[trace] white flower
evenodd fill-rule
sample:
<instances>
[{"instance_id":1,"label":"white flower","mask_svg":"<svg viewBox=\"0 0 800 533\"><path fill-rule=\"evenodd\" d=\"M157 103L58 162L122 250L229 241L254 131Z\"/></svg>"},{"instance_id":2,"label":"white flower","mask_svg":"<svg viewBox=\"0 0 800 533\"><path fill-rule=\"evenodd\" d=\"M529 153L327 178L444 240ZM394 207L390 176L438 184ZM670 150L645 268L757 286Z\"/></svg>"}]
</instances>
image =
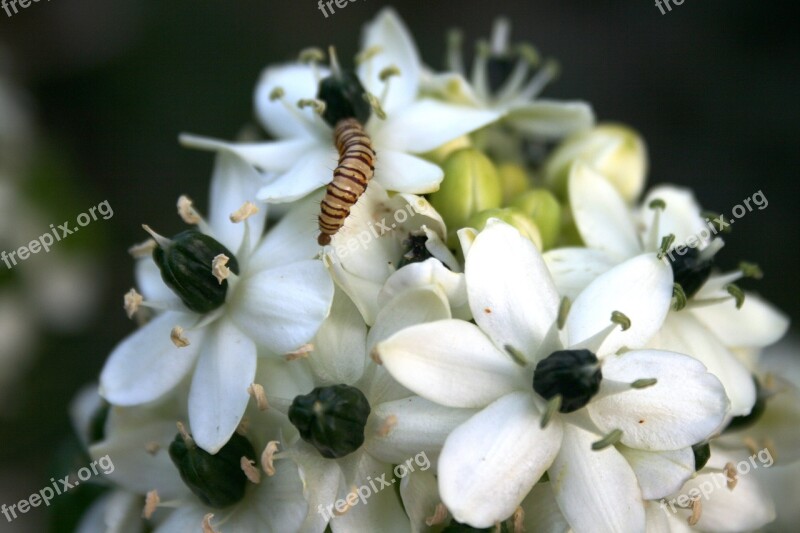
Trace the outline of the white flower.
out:
<instances>
[{"instance_id":1,"label":"white flower","mask_svg":"<svg viewBox=\"0 0 800 533\"><path fill-rule=\"evenodd\" d=\"M388 190L419 194L436 191L443 177L442 169L414 155L430 151L450 141L496 120L499 113L444 103L428 98L418 99L420 71L418 52L407 28L392 9L386 7L365 27L362 49L369 57L360 62L357 73L366 90L379 99L386 118L382 119L374 112L365 126L377 155L374 180ZM256 89L255 104L260 123L278 140L259 143L232 144L188 135L181 136L183 144L197 148L233 151L258 168L271 174L272 180L259 191L258 199L269 202L285 202L298 199L330 182L338 156L333 141L332 128L310 109L298 109L295 105L300 99L315 99L320 79L329 72L314 65L293 64L266 69ZM389 67L396 67L399 74L383 81L381 74Z\"/></svg>"},{"instance_id":2,"label":"white flower","mask_svg":"<svg viewBox=\"0 0 800 533\"><path fill-rule=\"evenodd\" d=\"M580 101L566 102L537 98L543 89L557 76L558 68L553 60L549 60L531 77L531 68L539 65L539 55L533 47L526 44L518 45L512 50L509 44L510 24L507 19L497 19L494 25L491 43L480 42L469 82L461 55L460 33L452 33L448 43L447 65L450 72L428 75L424 80L426 90L449 101L482 109L492 110L501 114L504 123L523 135L542 138L559 138L593 126L594 114L589 104Z\"/></svg>"},{"instance_id":3,"label":"white flower","mask_svg":"<svg viewBox=\"0 0 800 533\"><path fill-rule=\"evenodd\" d=\"M666 251L678 263L695 255L704 260L710 260L722 244L721 238L711 239L712 232L693 197L688 191L668 186L657 187L648 194L637 217L612 185L603 176L579 161L573 167L569 180L569 195L575 223L587 248L564 248L549 251L543 255L561 294L572 298L599 275L620 262L646 252L657 252L668 235L674 235L674 247ZM745 292L744 303L739 309L736 300L726 287L746 274L743 270L726 274L706 274L707 280L693 273L676 277L675 283L701 283L691 293L688 284L685 290L690 299L683 310L670 312L658 334L651 340L650 347L686 353L698 359L723 382L731 404L731 416L748 414L755 400L755 390L750 372L727 347L760 347L776 341L786 330L789 322L782 314L756 295Z\"/></svg>"},{"instance_id":4,"label":"white flower","mask_svg":"<svg viewBox=\"0 0 800 533\"><path fill-rule=\"evenodd\" d=\"M668 266L651 253L628 260L591 283L575 301L566 319L563 343L559 329L559 297L537 249L512 228L494 219L475 239L468 251L465 272L470 305L476 324L455 320L444 320L404 329L377 346L376 351L389 372L405 386L426 399L445 406L482 409L452 432L446 441L439 462L439 488L443 501L457 520L484 528L509 517L546 470L557 484L556 498L573 528L580 531L600 529L630 531L643 529L644 509L636 475L623 454L609 444L617 443L642 451L679 451L708 437L721 424L728 407L721 383L700 364L681 354L651 350L634 350L614 355L619 349L641 347L660 327L670 304L672 282ZM531 387L533 377L541 381L537 391L556 385L562 398L562 413L542 424L546 410L552 416L553 397L544 398ZM588 380L569 388L548 366ZM631 321L626 330L608 323L613 311L624 313ZM573 357L586 358L586 364L563 364ZM593 441L608 445L593 452Z\"/></svg>"},{"instance_id":5,"label":"white flower","mask_svg":"<svg viewBox=\"0 0 800 533\"><path fill-rule=\"evenodd\" d=\"M212 184L212 202L208 224L200 220L200 228L234 252L240 269L238 275L231 275L225 301L219 309L203 314L188 310L164 283L154 262L148 258L138 262L137 273L146 304L166 310L117 346L108 359L100 377L100 392L112 404L130 406L150 402L167 393L192 373L192 384L189 396L189 422L198 445L213 454L230 438L240 421L249 397L246 389L253 382L258 355L279 356L296 349L311 339L328 313L333 295L333 284L321 261L312 259L315 248L296 238L294 225L280 223L259 241L265 218L264 214L255 214L241 224L233 224L228 217L255 193L256 181L251 167L233 154L220 154Z\"/></svg>"}]
</instances>

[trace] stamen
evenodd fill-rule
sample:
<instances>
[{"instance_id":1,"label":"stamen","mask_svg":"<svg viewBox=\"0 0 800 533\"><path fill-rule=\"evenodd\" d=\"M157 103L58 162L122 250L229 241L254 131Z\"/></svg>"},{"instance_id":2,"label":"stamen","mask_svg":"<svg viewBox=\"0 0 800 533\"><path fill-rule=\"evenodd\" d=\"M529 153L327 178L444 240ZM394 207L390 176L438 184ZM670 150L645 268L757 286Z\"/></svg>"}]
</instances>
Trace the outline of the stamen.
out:
<instances>
[{"instance_id":1,"label":"stamen","mask_svg":"<svg viewBox=\"0 0 800 533\"><path fill-rule=\"evenodd\" d=\"M522 507L517 507L513 515L513 529L514 533L525 533L524 522L525 513Z\"/></svg>"},{"instance_id":2,"label":"stamen","mask_svg":"<svg viewBox=\"0 0 800 533\"><path fill-rule=\"evenodd\" d=\"M316 99L301 99L297 102L297 106L301 109L303 109L310 106L317 115L323 115L326 109L326 105L324 101Z\"/></svg>"},{"instance_id":3,"label":"stamen","mask_svg":"<svg viewBox=\"0 0 800 533\"><path fill-rule=\"evenodd\" d=\"M738 482L738 476L737 471L735 465L731 462L727 462L724 468L724 473L728 482L726 484L728 489L732 491L736 486Z\"/></svg>"},{"instance_id":4,"label":"stamen","mask_svg":"<svg viewBox=\"0 0 800 533\"><path fill-rule=\"evenodd\" d=\"M129 292L124 295L124 308L126 312L128 318L131 319L138 310L140 306L143 302L143 297L132 287Z\"/></svg>"},{"instance_id":5,"label":"stamen","mask_svg":"<svg viewBox=\"0 0 800 533\"><path fill-rule=\"evenodd\" d=\"M151 441L146 443L144 447L147 454L154 456L160 451L161 447L160 443L155 441Z\"/></svg>"},{"instance_id":6,"label":"stamen","mask_svg":"<svg viewBox=\"0 0 800 533\"><path fill-rule=\"evenodd\" d=\"M156 243L162 248L166 248L170 246L172 242L171 240L158 234L147 225L143 223L142 227L146 232L150 234Z\"/></svg>"},{"instance_id":7,"label":"stamen","mask_svg":"<svg viewBox=\"0 0 800 533\"><path fill-rule=\"evenodd\" d=\"M366 91L363 96L366 101L370 104L372 110L379 119L385 120L387 116L381 105L381 103L377 97L373 94L368 91Z\"/></svg>"},{"instance_id":8,"label":"stamen","mask_svg":"<svg viewBox=\"0 0 800 533\"><path fill-rule=\"evenodd\" d=\"M176 347L181 348L186 347L190 345L190 341L184 335L184 330L181 326L177 326L173 327L170 333L170 339Z\"/></svg>"},{"instance_id":9,"label":"stamen","mask_svg":"<svg viewBox=\"0 0 800 533\"><path fill-rule=\"evenodd\" d=\"M314 63L323 62L325 59L325 54L323 50L317 47L311 47L304 49L299 53L298 60L299 62L308 64L309 63L313 64Z\"/></svg>"},{"instance_id":10,"label":"stamen","mask_svg":"<svg viewBox=\"0 0 800 533\"><path fill-rule=\"evenodd\" d=\"M160 498L157 490L152 490L147 492L145 505L143 510L142 517L148 520L150 519L157 509L160 503Z\"/></svg>"},{"instance_id":11,"label":"stamen","mask_svg":"<svg viewBox=\"0 0 800 533\"><path fill-rule=\"evenodd\" d=\"M750 453L752 455L754 455L759 451L758 444L754 438L750 436L743 437L743 443Z\"/></svg>"},{"instance_id":12,"label":"stamen","mask_svg":"<svg viewBox=\"0 0 800 533\"><path fill-rule=\"evenodd\" d=\"M268 410L269 406L267 398L264 389L262 385L256 383L252 383L247 390L248 394L255 400L257 406L260 411L264 411Z\"/></svg>"},{"instance_id":13,"label":"stamen","mask_svg":"<svg viewBox=\"0 0 800 533\"><path fill-rule=\"evenodd\" d=\"M381 45L374 45L358 53L355 57L354 61L356 65L360 65L369 61L374 57L383 51Z\"/></svg>"},{"instance_id":14,"label":"stamen","mask_svg":"<svg viewBox=\"0 0 800 533\"><path fill-rule=\"evenodd\" d=\"M212 259L212 275L216 278L220 285L228 278L230 277L232 273L230 269L226 266L230 260L230 258L224 254L219 254Z\"/></svg>"},{"instance_id":15,"label":"stamen","mask_svg":"<svg viewBox=\"0 0 800 533\"><path fill-rule=\"evenodd\" d=\"M611 322L621 326L622 331L627 331L631 326L631 320L626 315L619 311L614 310L611 315Z\"/></svg>"},{"instance_id":16,"label":"stamen","mask_svg":"<svg viewBox=\"0 0 800 533\"><path fill-rule=\"evenodd\" d=\"M195 443L193 439L186 429L182 422L178 421L176 424L179 433L182 439L188 448L195 448Z\"/></svg>"},{"instance_id":17,"label":"stamen","mask_svg":"<svg viewBox=\"0 0 800 533\"><path fill-rule=\"evenodd\" d=\"M202 526L202 532L205 533L221 533L215 529L211 524L211 520L215 515L212 513L208 513L203 517Z\"/></svg>"},{"instance_id":18,"label":"stamen","mask_svg":"<svg viewBox=\"0 0 800 533\"><path fill-rule=\"evenodd\" d=\"M488 100L490 96L488 81L488 62L491 52L490 46L485 40L476 42L476 56L473 63L472 76L472 82L474 90L481 99Z\"/></svg>"},{"instance_id":19,"label":"stamen","mask_svg":"<svg viewBox=\"0 0 800 533\"><path fill-rule=\"evenodd\" d=\"M764 439L764 447L768 452L772 458L773 462L777 461L778 457L778 454L775 448L775 441L771 438L768 437Z\"/></svg>"},{"instance_id":20,"label":"stamen","mask_svg":"<svg viewBox=\"0 0 800 533\"><path fill-rule=\"evenodd\" d=\"M559 330L563 330L565 326L568 315L571 308L571 300L567 297L563 297L560 303L557 320L557 326Z\"/></svg>"},{"instance_id":21,"label":"stamen","mask_svg":"<svg viewBox=\"0 0 800 533\"><path fill-rule=\"evenodd\" d=\"M519 97L520 100L528 101L534 99L544 88L548 84L558 76L560 69L558 62L552 59L548 59L524 89L520 92Z\"/></svg>"},{"instance_id":22,"label":"stamen","mask_svg":"<svg viewBox=\"0 0 800 533\"><path fill-rule=\"evenodd\" d=\"M251 483L256 484L260 484L261 479L261 475L259 470L255 466L255 461L249 459L245 456L241 456L240 463L241 468L245 475Z\"/></svg>"},{"instance_id":23,"label":"stamen","mask_svg":"<svg viewBox=\"0 0 800 533\"><path fill-rule=\"evenodd\" d=\"M196 210L194 209L192 200L187 195L181 195L178 200L177 205L179 215L185 223L192 225L197 225L202 222L202 218Z\"/></svg>"},{"instance_id":24,"label":"stamen","mask_svg":"<svg viewBox=\"0 0 800 533\"><path fill-rule=\"evenodd\" d=\"M385 418L382 425L376 432L379 437L384 438L388 436L397 424L398 420L396 415L392 414Z\"/></svg>"},{"instance_id":25,"label":"stamen","mask_svg":"<svg viewBox=\"0 0 800 533\"><path fill-rule=\"evenodd\" d=\"M718 213L710 211L704 211L700 214L707 222L713 224L716 232L730 233L732 229L730 224L724 224L724 215L719 215ZM722 217L722 221L718 220Z\"/></svg>"},{"instance_id":26,"label":"stamen","mask_svg":"<svg viewBox=\"0 0 800 533\"><path fill-rule=\"evenodd\" d=\"M745 299L745 293L741 288L734 284L730 284L725 287L728 293L735 299L736 308L740 310L744 303Z\"/></svg>"},{"instance_id":27,"label":"stamen","mask_svg":"<svg viewBox=\"0 0 800 533\"><path fill-rule=\"evenodd\" d=\"M702 506L700 497L698 496L692 500L691 506L692 514L687 520L688 526L695 526L698 522L701 517L702 513Z\"/></svg>"},{"instance_id":28,"label":"stamen","mask_svg":"<svg viewBox=\"0 0 800 533\"><path fill-rule=\"evenodd\" d=\"M381 365L383 364L378 352L377 347L376 347L372 349L370 353L370 357L376 364Z\"/></svg>"},{"instance_id":29,"label":"stamen","mask_svg":"<svg viewBox=\"0 0 800 533\"><path fill-rule=\"evenodd\" d=\"M436 506L433 515L425 519L425 524L430 527L441 524L444 522L448 515L448 512L446 508L443 503L439 502Z\"/></svg>"},{"instance_id":30,"label":"stamen","mask_svg":"<svg viewBox=\"0 0 800 533\"><path fill-rule=\"evenodd\" d=\"M136 258L151 257L153 251L157 246L156 242L152 239L148 239L140 243L136 244L128 248L128 252L132 257Z\"/></svg>"},{"instance_id":31,"label":"stamen","mask_svg":"<svg viewBox=\"0 0 800 533\"><path fill-rule=\"evenodd\" d=\"M657 255L658 259L662 259L666 254L671 247L675 239L675 234L670 234L663 237Z\"/></svg>"},{"instance_id":32,"label":"stamen","mask_svg":"<svg viewBox=\"0 0 800 533\"><path fill-rule=\"evenodd\" d=\"M648 388L657 384L658 380L655 378L642 378L637 380L630 384L631 388L640 390Z\"/></svg>"},{"instance_id":33,"label":"stamen","mask_svg":"<svg viewBox=\"0 0 800 533\"><path fill-rule=\"evenodd\" d=\"M276 472L273 461L274 461L275 455L278 449L279 441L270 441L265 448L260 459L262 469L269 477L274 476Z\"/></svg>"},{"instance_id":34,"label":"stamen","mask_svg":"<svg viewBox=\"0 0 800 533\"><path fill-rule=\"evenodd\" d=\"M540 423L540 428L545 429L554 415L560 410L562 403L562 397L559 393L552 398L548 401L546 409L541 418Z\"/></svg>"},{"instance_id":35,"label":"stamen","mask_svg":"<svg viewBox=\"0 0 800 533\"><path fill-rule=\"evenodd\" d=\"M759 280L763 278L763 273L758 264L746 262L741 262L739 265L739 269L744 277L755 279Z\"/></svg>"},{"instance_id":36,"label":"stamen","mask_svg":"<svg viewBox=\"0 0 800 533\"><path fill-rule=\"evenodd\" d=\"M285 357L286 361L291 361L308 358L310 354L314 349L314 343L306 343L301 346L297 349L293 351L286 354Z\"/></svg>"},{"instance_id":37,"label":"stamen","mask_svg":"<svg viewBox=\"0 0 800 533\"><path fill-rule=\"evenodd\" d=\"M675 301L673 308L675 311L679 311L685 308L687 303L687 298L685 293L682 287L679 283L673 283L673 297Z\"/></svg>"},{"instance_id":38,"label":"stamen","mask_svg":"<svg viewBox=\"0 0 800 533\"><path fill-rule=\"evenodd\" d=\"M447 32L447 46L446 61L448 70L464 75L465 71L462 53L463 33L457 29L452 29Z\"/></svg>"},{"instance_id":39,"label":"stamen","mask_svg":"<svg viewBox=\"0 0 800 533\"><path fill-rule=\"evenodd\" d=\"M247 200L241 207L230 215L230 219L232 223L240 223L259 212L259 208L253 203Z\"/></svg>"},{"instance_id":40,"label":"stamen","mask_svg":"<svg viewBox=\"0 0 800 533\"><path fill-rule=\"evenodd\" d=\"M329 62L331 70L331 74L337 78L341 78L342 72L338 61L338 57L334 46L329 46L328 50L329 52Z\"/></svg>"},{"instance_id":41,"label":"stamen","mask_svg":"<svg viewBox=\"0 0 800 533\"><path fill-rule=\"evenodd\" d=\"M506 351L512 358L514 362L521 366L525 366L527 364L527 360L524 354L519 350L512 346L507 344L503 346Z\"/></svg>"},{"instance_id":42,"label":"stamen","mask_svg":"<svg viewBox=\"0 0 800 533\"><path fill-rule=\"evenodd\" d=\"M510 25L509 20L503 17L499 17L494 22L491 40L491 51L493 55L503 55L507 53L510 33Z\"/></svg>"},{"instance_id":43,"label":"stamen","mask_svg":"<svg viewBox=\"0 0 800 533\"><path fill-rule=\"evenodd\" d=\"M647 248L649 250L655 250L658 245L658 241L660 233L660 220L661 214L666 208L666 203L661 199L658 198L651 201L647 206L653 211L653 219L651 225Z\"/></svg>"},{"instance_id":44,"label":"stamen","mask_svg":"<svg viewBox=\"0 0 800 533\"><path fill-rule=\"evenodd\" d=\"M608 447L614 445L620 441L623 433L620 429L614 429L609 433L601 439L591 444L591 449L594 451L598 451Z\"/></svg>"},{"instance_id":45,"label":"stamen","mask_svg":"<svg viewBox=\"0 0 800 533\"><path fill-rule=\"evenodd\" d=\"M270 101L276 101L284 98L285 94L285 90L281 87L275 87L270 93L269 97Z\"/></svg>"},{"instance_id":46,"label":"stamen","mask_svg":"<svg viewBox=\"0 0 800 533\"><path fill-rule=\"evenodd\" d=\"M379 78L382 82L386 82L390 78L394 76L400 76L401 72L399 68L394 65L390 65L382 70L379 74Z\"/></svg>"}]
</instances>

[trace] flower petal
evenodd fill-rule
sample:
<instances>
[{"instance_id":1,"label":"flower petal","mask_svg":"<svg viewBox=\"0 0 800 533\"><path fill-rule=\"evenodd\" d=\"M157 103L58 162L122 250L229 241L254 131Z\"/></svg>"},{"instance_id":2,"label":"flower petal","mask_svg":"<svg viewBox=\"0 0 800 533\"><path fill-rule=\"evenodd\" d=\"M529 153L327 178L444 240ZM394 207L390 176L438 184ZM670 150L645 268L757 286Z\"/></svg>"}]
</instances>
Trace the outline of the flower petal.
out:
<instances>
[{"instance_id":1,"label":"flower petal","mask_svg":"<svg viewBox=\"0 0 800 533\"><path fill-rule=\"evenodd\" d=\"M624 332L620 326L609 334L597 350L598 356L614 353L622 347L635 348L643 346L661 327L670 309L673 285L673 276L671 268L654 254L644 254L628 260L598 277L580 294L571 307L566 324L570 346L581 342L604 330L611 322L612 313L617 310L627 316L632 323Z\"/></svg>"},{"instance_id":2,"label":"flower petal","mask_svg":"<svg viewBox=\"0 0 800 533\"><path fill-rule=\"evenodd\" d=\"M591 444L598 439L594 434L569 424L564 424L562 445L548 472L558 504L574 531L614 531L625 532L644 531L645 515L641 493L633 471L620 453L613 446L597 451L591 450Z\"/></svg>"},{"instance_id":3,"label":"flower petal","mask_svg":"<svg viewBox=\"0 0 800 533\"><path fill-rule=\"evenodd\" d=\"M411 523L411 533L425 533L429 531L426 520L434 515L437 506L440 502L436 477L429 471L417 471L401 479L400 486L400 492L403 504Z\"/></svg>"},{"instance_id":4,"label":"flower petal","mask_svg":"<svg viewBox=\"0 0 800 533\"><path fill-rule=\"evenodd\" d=\"M136 284L139 291L146 300L150 300L156 302L162 302L170 304L174 304L175 308L181 308L182 304L179 298L164 282L161 276L161 272L152 257L144 257L136 260L135 265L135 270Z\"/></svg>"},{"instance_id":5,"label":"flower petal","mask_svg":"<svg viewBox=\"0 0 800 533\"><path fill-rule=\"evenodd\" d=\"M523 524L525 533L570 533L572 530L558 507L552 488L552 482L539 482L533 488L521 505L524 512Z\"/></svg>"},{"instance_id":6,"label":"flower petal","mask_svg":"<svg viewBox=\"0 0 800 533\"><path fill-rule=\"evenodd\" d=\"M316 139L297 139L282 141L273 141L234 143L191 134L181 134L179 138L181 145L185 147L209 151L221 151L233 153L259 169L271 171L285 171L302 158L312 149L320 143Z\"/></svg>"},{"instance_id":7,"label":"flower petal","mask_svg":"<svg viewBox=\"0 0 800 533\"><path fill-rule=\"evenodd\" d=\"M617 262L610 258L605 252L588 248L560 248L547 251L543 255L544 260L556 286L559 294L574 301L582 290L586 288L593 280L613 267Z\"/></svg>"},{"instance_id":8,"label":"flower petal","mask_svg":"<svg viewBox=\"0 0 800 533\"><path fill-rule=\"evenodd\" d=\"M367 328L359 311L348 297L340 290L336 290L329 316L322 324L313 341L314 348L309 357L310 364L321 385L344 384L351 385L357 381L363 373L366 361L366 350Z\"/></svg>"},{"instance_id":9,"label":"flower petal","mask_svg":"<svg viewBox=\"0 0 800 533\"><path fill-rule=\"evenodd\" d=\"M220 151L216 158L210 192L210 207L208 215L208 222L214 232L214 237L234 253L238 253L244 238L246 225L249 226L249 239L248 248L252 250L263 232L267 211L262 207L259 212L251 216L244 223L233 223L230 219L230 215L239 209L246 201L255 202L257 191L261 183L261 178L254 168L235 154Z\"/></svg>"},{"instance_id":10,"label":"flower petal","mask_svg":"<svg viewBox=\"0 0 800 533\"><path fill-rule=\"evenodd\" d=\"M619 444L617 448L633 469L642 491L643 498L648 500L659 499L675 492L695 473L695 462L694 453L690 447L672 451L650 452L627 447Z\"/></svg>"},{"instance_id":11,"label":"flower petal","mask_svg":"<svg viewBox=\"0 0 800 533\"><path fill-rule=\"evenodd\" d=\"M385 403L375 406L366 431L367 437L365 445L370 454L383 461L394 464L401 464L409 458L424 452L426 459L435 463L447 436L456 428L477 412L473 409L463 409L441 406L417 396Z\"/></svg>"},{"instance_id":12,"label":"flower petal","mask_svg":"<svg viewBox=\"0 0 800 533\"><path fill-rule=\"evenodd\" d=\"M375 56L359 65L357 74L367 90L376 95L383 94L385 82L380 80L380 74L385 68L393 66L399 69L400 75L389 79L390 86L386 98L381 104L387 114L410 103L417 97L420 80L421 63L417 49L410 32L394 9L386 7L382 9L375 18L365 26L361 41L361 50L367 50L374 47L379 51Z\"/></svg>"},{"instance_id":13,"label":"flower petal","mask_svg":"<svg viewBox=\"0 0 800 533\"><path fill-rule=\"evenodd\" d=\"M599 395L587 407L592 419L604 433L619 428L623 433L621 442L627 446L644 450L677 450L701 442L719 429L728 412L728 401L721 383L697 360L678 353L654 350L638 350L605 359L602 370L604 379ZM649 378L657 378L657 384L643 389L633 389L604 396L605 379L626 383Z\"/></svg>"},{"instance_id":14,"label":"flower petal","mask_svg":"<svg viewBox=\"0 0 800 533\"><path fill-rule=\"evenodd\" d=\"M465 272L469 301L473 316L479 327L490 336L499 348L510 345L527 356L530 362L534 359L547 333L555 322L559 306L559 297L544 261L534 245L514 228L497 220L490 220L486 227L476 238L466 259Z\"/></svg>"},{"instance_id":15,"label":"flower petal","mask_svg":"<svg viewBox=\"0 0 800 533\"><path fill-rule=\"evenodd\" d=\"M229 302L231 317L235 324L262 348L273 355L283 355L298 348L312 339L327 316L332 302L334 289L332 280L319 260L307 260L259 272L241 281L234 295L234 301Z\"/></svg>"},{"instance_id":16,"label":"flower petal","mask_svg":"<svg viewBox=\"0 0 800 533\"><path fill-rule=\"evenodd\" d=\"M717 338L694 318L691 313L670 313L661 329L648 344L650 348L666 350L688 355L700 361L708 370L720 380L731 403L729 415L734 416L748 415L756 400L756 390L751 373L730 351L721 344Z\"/></svg>"},{"instance_id":17,"label":"flower petal","mask_svg":"<svg viewBox=\"0 0 800 533\"><path fill-rule=\"evenodd\" d=\"M377 146L401 152L421 153L433 150L457 138L470 133L496 121L502 117L502 113L470 107L445 103L440 101L424 98L405 107L393 114L389 113L387 119L378 123L373 129L374 141Z\"/></svg>"},{"instance_id":18,"label":"flower petal","mask_svg":"<svg viewBox=\"0 0 800 533\"><path fill-rule=\"evenodd\" d=\"M369 353L377 343L387 339L396 333L410 326L451 318L446 295L438 287L430 285L410 288L398 293L381 308L374 324L370 329L367 343Z\"/></svg>"},{"instance_id":19,"label":"flower petal","mask_svg":"<svg viewBox=\"0 0 800 533\"><path fill-rule=\"evenodd\" d=\"M387 370L403 385L425 398L439 404L454 407L482 407L512 391L531 387L523 375L523 370L507 355L499 351L485 335L475 325L459 320L443 320L435 322L422 324L405 329L377 345L376 351Z\"/></svg>"},{"instance_id":20,"label":"flower petal","mask_svg":"<svg viewBox=\"0 0 800 533\"><path fill-rule=\"evenodd\" d=\"M189 395L189 419L191 432L198 446L210 453L214 454L227 443L240 422L250 397L247 391L249 386L254 380L256 368L256 347L253 341L235 327L230 321L223 319L217 322L207 336L196 367Z\"/></svg>"},{"instance_id":21,"label":"flower petal","mask_svg":"<svg viewBox=\"0 0 800 533\"><path fill-rule=\"evenodd\" d=\"M674 246L687 245L691 236L696 238L692 241L695 247L704 248L709 241L710 230L706 221L701 215L701 209L694 196L690 190L667 185L654 187L648 194L643 203L644 208L641 217L645 228L642 234L650 235L651 230L654 219L654 211L648 207L653 200L660 199L667 205L658 218L658 232L656 246L658 246L662 237L671 234L675 235Z\"/></svg>"},{"instance_id":22,"label":"flower petal","mask_svg":"<svg viewBox=\"0 0 800 533\"><path fill-rule=\"evenodd\" d=\"M552 422L544 430L540 426L540 414L534 404L533 394L526 392L515 392L502 397L458 427L447 438L439 460L439 487L442 500L457 521L479 528L490 527L510 516L551 464L562 442L562 427L558 422Z\"/></svg>"},{"instance_id":23,"label":"flower petal","mask_svg":"<svg viewBox=\"0 0 800 533\"><path fill-rule=\"evenodd\" d=\"M380 183L386 190L417 194L425 194L437 191L444 175L440 167L415 156L390 149L384 149L378 152L374 179Z\"/></svg>"},{"instance_id":24,"label":"flower petal","mask_svg":"<svg viewBox=\"0 0 800 533\"><path fill-rule=\"evenodd\" d=\"M593 110L588 103L579 101L567 102L543 99L538 99L536 101L514 106L507 111L505 122L510 124L519 131L531 136L555 139L564 137L572 133L586 129L592 126L595 120Z\"/></svg>"},{"instance_id":25,"label":"flower petal","mask_svg":"<svg viewBox=\"0 0 800 533\"><path fill-rule=\"evenodd\" d=\"M174 312L166 312L151 321L117 345L107 360L100 376L100 394L111 403L118 405L137 405L152 401L167 393L179 384L192 368L203 342L203 331L191 331L186 334L191 343L188 347L178 348L170 340L170 332L174 326L181 325L188 328L192 319L190 315Z\"/></svg>"},{"instance_id":26,"label":"flower petal","mask_svg":"<svg viewBox=\"0 0 800 533\"><path fill-rule=\"evenodd\" d=\"M326 77L330 71L325 67L302 64L286 64L266 68L261 75L255 90L254 101L256 115L267 132L280 139L287 139L301 137L318 137L327 129L324 123L310 108L301 109L295 105L299 100L315 98L318 91L318 79ZM279 99L272 99L273 93L277 89L282 89L283 97Z\"/></svg>"},{"instance_id":27,"label":"flower petal","mask_svg":"<svg viewBox=\"0 0 800 533\"><path fill-rule=\"evenodd\" d=\"M609 181L586 164L579 161L572 166L569 179L569 197L574 219L581 236L587 247L601 250L621 260L640 253L642 249L630 211L623 199Z\"/></svg>"},{"instance_id":28,"label":"flower petal","mask_svg":"<svg viewBox=\"0 0 800 533\"><path fill-rule=\"evenodd\" d=\"M338 156L332 142L330 145L318 143L294 160L292 166L258 191L257 196L259 200L270 203L281 203L294 201L301 198L317 188L327 185L332 179Z\"/></svg>"},{"instance_id":29,"label":"flower petal","mask_svg":"<svg viewBox=\"0 0 800 533\"><path fill-rule=\"evenodd\" d=\"M692 314L717 336L726 346L760 348L771 344L777 341L787 332L789 325L789 318L768 302L751 292L747 292L742 307L737 309L733 300L712 306L692 308ZM717 296L729 296L727 291Z\"/></svg>"}]
</instances>

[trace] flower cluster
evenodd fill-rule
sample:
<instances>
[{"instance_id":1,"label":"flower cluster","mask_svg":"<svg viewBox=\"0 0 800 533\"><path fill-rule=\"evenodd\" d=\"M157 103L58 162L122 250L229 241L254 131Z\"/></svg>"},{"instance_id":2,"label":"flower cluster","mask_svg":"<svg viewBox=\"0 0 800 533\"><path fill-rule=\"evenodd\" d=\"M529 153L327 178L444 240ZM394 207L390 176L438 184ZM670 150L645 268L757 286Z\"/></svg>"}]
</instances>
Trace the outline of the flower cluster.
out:
<instances>
[{"instance_id":1,"label":"flower cluster","mask_svg":"<svg viewBox=\"0 0 800 533\"><path fill-rule=\"evenodd\" d=\"M394 11L385 8L367 26L352 70L331 50L305 49L295 63L267 67L255 90L255 108L267 139L231 142L183 134L183 145L217 152L207 217L185 196L178 200L178 214L191 228L170 238L145 225L151 239L133 248L138 286L125 295L125 309L141 326L113 350L100 375L99 391L86 391L74 405L74 419L92 456L114 459L113 489L89 511L82 528L135 526L145 519L158 533L193 531L355 532L392 531L725 531L757 529L775 518L767 493L734 466L753 454L792 462L800 451L792 430L800 416L797 389L759 368L759 350L783 337L789 321L765 301L735 283L762 275L753 263L723 272L714 266L724 241L706 232L707 219L689 190L660 185L643 195L648 162L643 142L633 130L613 123L596 125L589 105L538 98L557 68L528 44L511 44L508 21L497 21L489 41L478 43L470 77L465 77L460 34L450 34L447 73L425 67L408 31ZM726 482L713 494L699 491L720 475ZM670 253L691 239L697 244L682 254Z\"/></svg>"}]
</instances>

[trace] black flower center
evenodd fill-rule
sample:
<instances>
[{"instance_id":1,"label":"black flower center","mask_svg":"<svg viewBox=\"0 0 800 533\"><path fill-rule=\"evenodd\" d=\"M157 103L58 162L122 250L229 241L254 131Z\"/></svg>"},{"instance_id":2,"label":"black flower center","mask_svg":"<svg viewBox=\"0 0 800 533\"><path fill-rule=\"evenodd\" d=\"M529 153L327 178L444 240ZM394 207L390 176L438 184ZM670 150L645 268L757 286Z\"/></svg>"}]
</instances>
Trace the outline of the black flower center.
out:
<instances>
[{"instance_id":1,"label":"black flower center","mask_svg":"<svg viewBox=\"0 0 800 533\"><path fill-rule=\"evenodd\" d=\"M706 258L702 257L700 251L696 248L682 246L673 249L666 255L672 268L675 282L680 284L687 298L693 297L705 283L710 276L714 261L713 255Z\"/></svg>"},{"instance_id":2,"label":"black flower center","mask_svg":"<svg viewBox=\"0 0 800 533\"><path fill-rule=\"evenodd\" d=\"M342 384L334 386L316 387L310 394L297 396L294 400L288 412L289 420L299 431L301 438L316 448L325 458L337 458L345 456L357 450L364 443L364 430L371 410L368 400L359 389L347 385Z\"/></svg>"},{"instance_id":3,"label":"black flower center","mask_svg":"<svg viewBox=\"0 0 800 533\"><path fill-rule=\"evenodd\" d=\"M365 98L366 91L357 76L352 71L345 71L332 75L320 81L317 98L325 103L325 110L322 116L326 123L334 128L339 121L350 118L355 118L362 124L366 123L371 113L371 106Z\"/></svg>"},{"instance_id":4,"label":"black flower center","mask_svg":"<svg viewBox=\"0 0 800 533\"><path fill-rule=\"evenodd\" d=\"M533 384L533 390L548 401L558 395L562 398L559 411L563 413L572 412L588 404L590 400L599 390L602 374L596 355L590 351L585 349L576 350L561 350L553 353L538 363L534 371Z\"/></svg>"}]
</instances>

